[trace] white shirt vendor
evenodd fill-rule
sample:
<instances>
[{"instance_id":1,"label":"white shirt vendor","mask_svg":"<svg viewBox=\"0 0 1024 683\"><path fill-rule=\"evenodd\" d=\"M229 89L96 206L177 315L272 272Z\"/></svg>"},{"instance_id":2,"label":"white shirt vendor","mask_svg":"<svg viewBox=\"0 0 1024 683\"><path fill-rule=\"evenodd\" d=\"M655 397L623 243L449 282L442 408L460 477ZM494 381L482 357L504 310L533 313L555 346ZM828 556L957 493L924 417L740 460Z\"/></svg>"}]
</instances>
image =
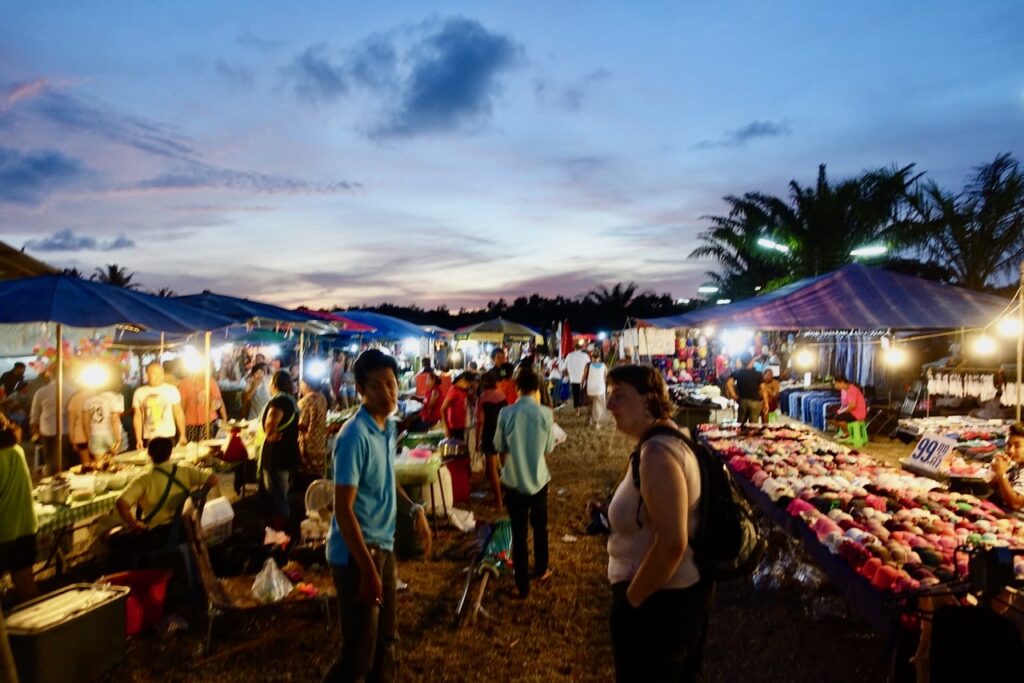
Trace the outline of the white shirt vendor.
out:
<instances>
[{"instance_id":1,"label":"white shirt vendor","mask_svg":"<svg viewBox=\"0 0 1024 683\"><path fill-rule=\"evenodd\" d=\"M134 410L141 411L142 419L142 439L147 440L158 437L174 438L176 434L174 412L174 407L181 405L181 397L177 388L168 384L161 384L157 386L146 385L138 388L135 392L132 405Z\"/></svg>"}]
</instances>

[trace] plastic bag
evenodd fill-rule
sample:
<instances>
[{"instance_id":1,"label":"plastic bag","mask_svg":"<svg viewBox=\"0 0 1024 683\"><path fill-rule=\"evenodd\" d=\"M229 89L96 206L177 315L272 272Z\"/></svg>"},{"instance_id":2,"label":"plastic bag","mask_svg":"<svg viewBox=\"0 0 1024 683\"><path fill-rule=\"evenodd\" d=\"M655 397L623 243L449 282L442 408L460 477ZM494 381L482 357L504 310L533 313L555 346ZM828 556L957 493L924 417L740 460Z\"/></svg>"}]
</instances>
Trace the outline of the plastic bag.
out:
<instances>
[{"instance_id":1,"label":"plastic bag","mask_svg":"<svg viewBox=\"0 0 1024 683\"><path fill-rule=\"evenodd\" d=\"M554 432L554 436L555 444L558 445L566 441L568 436L564 429L559 425L557 423L553 423L552 430Z\"/></svg>"},{"instance_id":2,"label":"plastic bag","mask_svg":"<svg viewBox=\"0 0 1024 683\"><path fill-rule=\"evenodd\" d=\"M293 589L293 584L281 570L273 558L268 558L255 579L251 590L256 599L264 603L271 603L283 600Z\"/></svg>"},{"instance_id":3,"label":"plastic bag","mask_svg":"<svg viewBox=\"0 0 1024 683\"><path fill-rule=\"evenodd\" d=\"M463 532L469 532L474 530L476 526L475 518L471 511L457 509L453 508L449 512L448 520L451 525Z\"/></svg>"}]
</instances>

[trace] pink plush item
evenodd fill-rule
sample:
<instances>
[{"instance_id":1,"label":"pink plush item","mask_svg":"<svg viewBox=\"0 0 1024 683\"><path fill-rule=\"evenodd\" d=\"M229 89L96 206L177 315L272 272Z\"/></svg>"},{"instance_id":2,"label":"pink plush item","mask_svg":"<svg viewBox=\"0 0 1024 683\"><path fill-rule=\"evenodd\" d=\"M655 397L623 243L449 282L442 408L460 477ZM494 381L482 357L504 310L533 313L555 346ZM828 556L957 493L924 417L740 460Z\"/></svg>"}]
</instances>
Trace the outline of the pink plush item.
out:
<instances>
[{"instance_id":1,"label":"pink plush item","mask_svg":"<svg viewBox=\"0 0 1024 683\"><path fill-rule=\"evenodd\" d=\"M886 499L870 494L865 499L866 504L874 509L884 512L887 507Z\"/></svg>"},{"instance_id":2,"label":"pink plush item","mask_svg":"<svg viewBox=\"0 0 1024 683\"><path fill-rule=\"evenodd\" d=\"M907 562L909 563L920 564L921 560L920 556L916 552L912 551L909 552Z\"/></svg>"},{"instance_id":3,"label":"pink plush item","mask_svg":"<svg viewBox=\"0 0 1024 683\"><path fill-rule=\"evenodd\" d=\"M751 479L752 483L759 488L763 485L766 480L770 477L769 473L763 470L759 470L761 471L756 472Z\"/></svg>"},{"instance_id":4,"label":"pink plush item","mask_svg":"<svg viewBox=\"0 0 1024 683\"><path fill-rule=\"evenodd\" d=\"M799 516L803 513L815 509L811 504L804 500L797 498L790 502L787 508L787 512L792 516Z\"/></svg>"}]
</instances>

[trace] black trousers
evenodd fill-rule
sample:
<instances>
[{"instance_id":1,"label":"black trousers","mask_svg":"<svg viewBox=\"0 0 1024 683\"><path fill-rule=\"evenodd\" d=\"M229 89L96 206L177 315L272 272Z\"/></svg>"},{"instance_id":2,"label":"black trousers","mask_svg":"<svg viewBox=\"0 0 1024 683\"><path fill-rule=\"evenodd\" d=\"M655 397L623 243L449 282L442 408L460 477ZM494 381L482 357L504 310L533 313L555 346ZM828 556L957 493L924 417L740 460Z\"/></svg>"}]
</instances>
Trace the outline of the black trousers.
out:
<instances>
[{"instance_id":1,"label":"black trousers","mask_svg":"<svg viewBox=\"0 0 1024 683\"><path fill-rule=\"evenodd\" d=\"M683 589L664 589L656 592L637 608L632 607L625 598L629 582L619 582L612 586L611 630L617 682L674 683L700 680L702 656L713 595L713 583L703 581L692 587Z\"/></svg>"},{"instance_id":2,"label":"black trousers","mask_svg":"<svg viewBox=\"0 0 1024 683\"><path fill-rule=\"evenodd\" d=\"M341 617L341 647L339 657L324 677L324 683L344 683L369 681L387 683L397 680L395 650L397 636L396 601L397 570L394 553L370 547L371 555L383 585L383 604L379 606L359 601L360 568L352 559L347 566L332 566L334 581L338 594Z\"/></svg>"},{"instance_id":3,"label":"black trousers","mask_svg":"<svg viewBox=\"0 0 1024 683\"><path fill-rule=\"evenodd\" d=\"M528 495L507 487L503 487L505 505L511 521L513 566L515 581L521 597L528 595L530 582L528 540L529 529L532 528L534 539L534 576L540 577L548 570L547 485L535 494Z\"/></svg>"}]
</instances>

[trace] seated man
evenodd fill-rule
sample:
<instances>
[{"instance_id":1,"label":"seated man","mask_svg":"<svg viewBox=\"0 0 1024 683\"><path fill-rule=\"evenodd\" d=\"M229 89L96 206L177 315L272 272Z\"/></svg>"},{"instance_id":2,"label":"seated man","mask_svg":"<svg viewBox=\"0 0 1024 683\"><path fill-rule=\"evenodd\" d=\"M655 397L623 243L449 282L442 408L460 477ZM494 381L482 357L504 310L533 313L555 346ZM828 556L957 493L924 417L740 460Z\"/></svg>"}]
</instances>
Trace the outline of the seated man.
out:
<instances>
[{"instance_id":1,"label":"seated man","mask_svg":"<svg viewBox=\"0 0 1024 683\"><path fill-rule=\"evenodd\" d=\"M993 461L991 467L993 474L991 485L997 494L1003 506L1012 510L1024 510L1024 423L1018 422L1010 426L1006 447L1006 452L997 456Z\"/></svg>"},{"instance_id":2,"label":"seated man","mask_svg":"<svg viewBox=\"0 0 1024 683\"><path fill-rule=\"evenodd\" d=\"M207 471L189 466L169 463L174 444L170 438L159 437L149 440L148 453L153 463L151 470L134 480L116 502L117 511L127 527L127 533L115 533L108 538L112 549L123 552L152 550L160 548L166 543L176 510L193 489L204 485L213 487L218 479ZM134 511L137 506L141 511L141 518L136 518Z\"/></svg>"}]
</instances>

